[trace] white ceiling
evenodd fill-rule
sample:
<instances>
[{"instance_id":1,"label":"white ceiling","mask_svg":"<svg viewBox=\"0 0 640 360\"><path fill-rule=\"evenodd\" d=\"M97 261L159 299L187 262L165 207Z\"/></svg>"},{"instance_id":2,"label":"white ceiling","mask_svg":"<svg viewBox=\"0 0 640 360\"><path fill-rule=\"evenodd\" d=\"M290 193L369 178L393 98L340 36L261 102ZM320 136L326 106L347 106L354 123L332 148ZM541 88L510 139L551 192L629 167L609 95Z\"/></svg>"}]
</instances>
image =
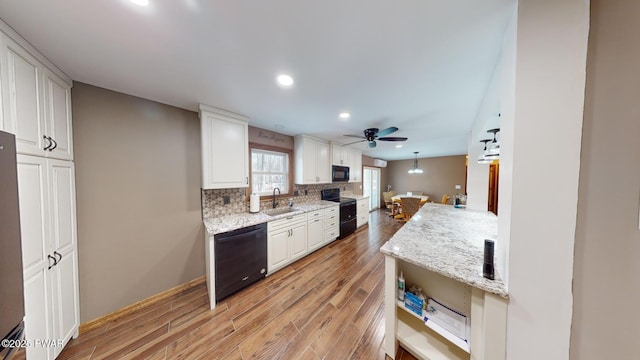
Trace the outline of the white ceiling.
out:
<instances>
[{"instance_id":1,"label":"white ceiling","mask_svg":"<svg viewBox=\"0 0 640 360\"><path fill-rule=\"evenodd\" d=\"M366 142L354 146L370 156L389 160L413 158L412 151L420 151L419 157L466 154L469 133L500 55L503 35L516 0L405 0L401 1L343 0L308 1L282 0L263 1L151 0L149 7L140 7L125 0L0 1L0 17L37 48L74 80L196 111L199 102L249 116L251 125L291 135L305 133L344 144L353 141L342 134L361 134L364 128L397 126L400 130L392 135L409 137L401 149L395 149L395 143L378 142L378 148L368 150ZM292 89L280 89L273 80L280 71L291 74L296 81ZM338 113L345 110L352 112L350 121L339 120Z\"/></svg>"}]
</instances>

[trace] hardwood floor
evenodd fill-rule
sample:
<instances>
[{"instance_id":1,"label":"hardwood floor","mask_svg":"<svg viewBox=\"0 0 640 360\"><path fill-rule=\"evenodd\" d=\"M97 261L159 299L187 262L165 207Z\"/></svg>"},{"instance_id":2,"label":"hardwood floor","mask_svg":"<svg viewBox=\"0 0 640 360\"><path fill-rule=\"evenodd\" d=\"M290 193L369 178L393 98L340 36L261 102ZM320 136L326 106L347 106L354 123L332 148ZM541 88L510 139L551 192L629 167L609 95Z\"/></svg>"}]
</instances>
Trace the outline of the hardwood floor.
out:
<instances>
[{"instance_id":1,"label":"hardwood floor","mask_svg":"<svg viewBox=\"0 0 640 360\"><path fill-rule=\"evenodd\" d=\"M82 334L69 343L58 359L155 359L370 359L385 359L385 354L381 347L384 336L384 258L379 249L403 224L387 216L382 210L371 213L369 224L344 240L338 240L223 301L213 311L209 310L205 283L136 311L129 316L115 320ZM416 359L400 348L397 359Z\"/></svg>"}]
</instances>

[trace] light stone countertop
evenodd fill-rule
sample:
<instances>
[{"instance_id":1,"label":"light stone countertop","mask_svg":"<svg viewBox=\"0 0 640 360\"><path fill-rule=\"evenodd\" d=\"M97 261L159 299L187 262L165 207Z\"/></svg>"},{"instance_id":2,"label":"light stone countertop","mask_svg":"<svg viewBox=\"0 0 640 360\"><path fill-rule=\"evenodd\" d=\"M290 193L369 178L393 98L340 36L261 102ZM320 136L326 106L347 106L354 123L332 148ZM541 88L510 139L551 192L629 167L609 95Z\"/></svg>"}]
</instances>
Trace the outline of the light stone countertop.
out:
<instances>
[{"instance_id":1,"label":"light stone countertop","mask_svg":"<svg viewBox=\"0 0 640 360\"><path fill-rule=\"evenodd\" d=\"M341 193L341 197L352 198L358 200L366 199L370 197L368 196L358 194L350 193L344 192L346 193Z\"/></svg>"},{"instance_id":2,"label":"light stone countertop","mask_svg":"<svg viewBox=\"0 0 640 360\"><path fill-rule=\"evenodd\" d=\"M504 284L496 270L496 280L490 280L483 277L482 272L484 245L484 239L497 240L497 218L493 213L456 208L446 205L427 203L388 241L381 247L380 251L385 254L416 265L427 270L432 271L490 293L507 298L508 293Z\"/></svg>"},{"instance_id":3,"label":"light stone countertop","mask_svg":"<svg viewBox=\"0 0 640 360\"><path fill-rule=\"evenodd\" d=\"M295 211L283 214L272 216L263 212L255 213L242 213L213 218L207 218L203 219L206 230L209 235L214 235L271 221L285 218L289 216L301 214L328 207L335 206L339 206L339 203L320 200L294 204Z\"/></svg>"}]
</instances>

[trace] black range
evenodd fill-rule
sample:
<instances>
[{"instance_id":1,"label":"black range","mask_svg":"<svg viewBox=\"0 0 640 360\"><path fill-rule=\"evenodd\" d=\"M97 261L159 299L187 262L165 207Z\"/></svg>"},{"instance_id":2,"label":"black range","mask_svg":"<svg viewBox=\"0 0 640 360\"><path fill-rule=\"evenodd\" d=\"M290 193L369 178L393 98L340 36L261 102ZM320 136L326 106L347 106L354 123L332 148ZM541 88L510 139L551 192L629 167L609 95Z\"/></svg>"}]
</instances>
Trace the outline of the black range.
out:
<instances>
[{"instance_id":1,"label":"black range","mask_svg":"<svg viewBox=\"0 0 640 360\"><path fill-rule=\"evenodd\" d=\"M321 199L326 201L339 202L340 204L340 231L339 240L353 233L356 229L356 200L352 198L340 197L340 188L333 188L331 189L326 189L321 191Z\"/></svg>"}]
</instances>

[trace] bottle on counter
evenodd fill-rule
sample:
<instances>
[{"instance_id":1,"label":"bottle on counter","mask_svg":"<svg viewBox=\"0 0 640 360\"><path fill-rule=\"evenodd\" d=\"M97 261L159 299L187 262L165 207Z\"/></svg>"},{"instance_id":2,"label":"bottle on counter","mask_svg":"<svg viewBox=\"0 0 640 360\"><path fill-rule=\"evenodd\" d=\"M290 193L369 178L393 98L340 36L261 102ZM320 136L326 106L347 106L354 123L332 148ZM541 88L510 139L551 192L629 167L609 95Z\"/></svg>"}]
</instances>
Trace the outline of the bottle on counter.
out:
<instances>
[{"instance_id":1,"label":"bottle on counter","mask_svg":"<svg viewBox=\"0 0 640 360\"><path fill-rule=\"evenodd\" d=\"M398 300L403 301L404 301L405 297L405 289L406 285L405 280L403 276L403 272L401 270L401 273L398 279Z\"/></svg>"}]
</instances>

